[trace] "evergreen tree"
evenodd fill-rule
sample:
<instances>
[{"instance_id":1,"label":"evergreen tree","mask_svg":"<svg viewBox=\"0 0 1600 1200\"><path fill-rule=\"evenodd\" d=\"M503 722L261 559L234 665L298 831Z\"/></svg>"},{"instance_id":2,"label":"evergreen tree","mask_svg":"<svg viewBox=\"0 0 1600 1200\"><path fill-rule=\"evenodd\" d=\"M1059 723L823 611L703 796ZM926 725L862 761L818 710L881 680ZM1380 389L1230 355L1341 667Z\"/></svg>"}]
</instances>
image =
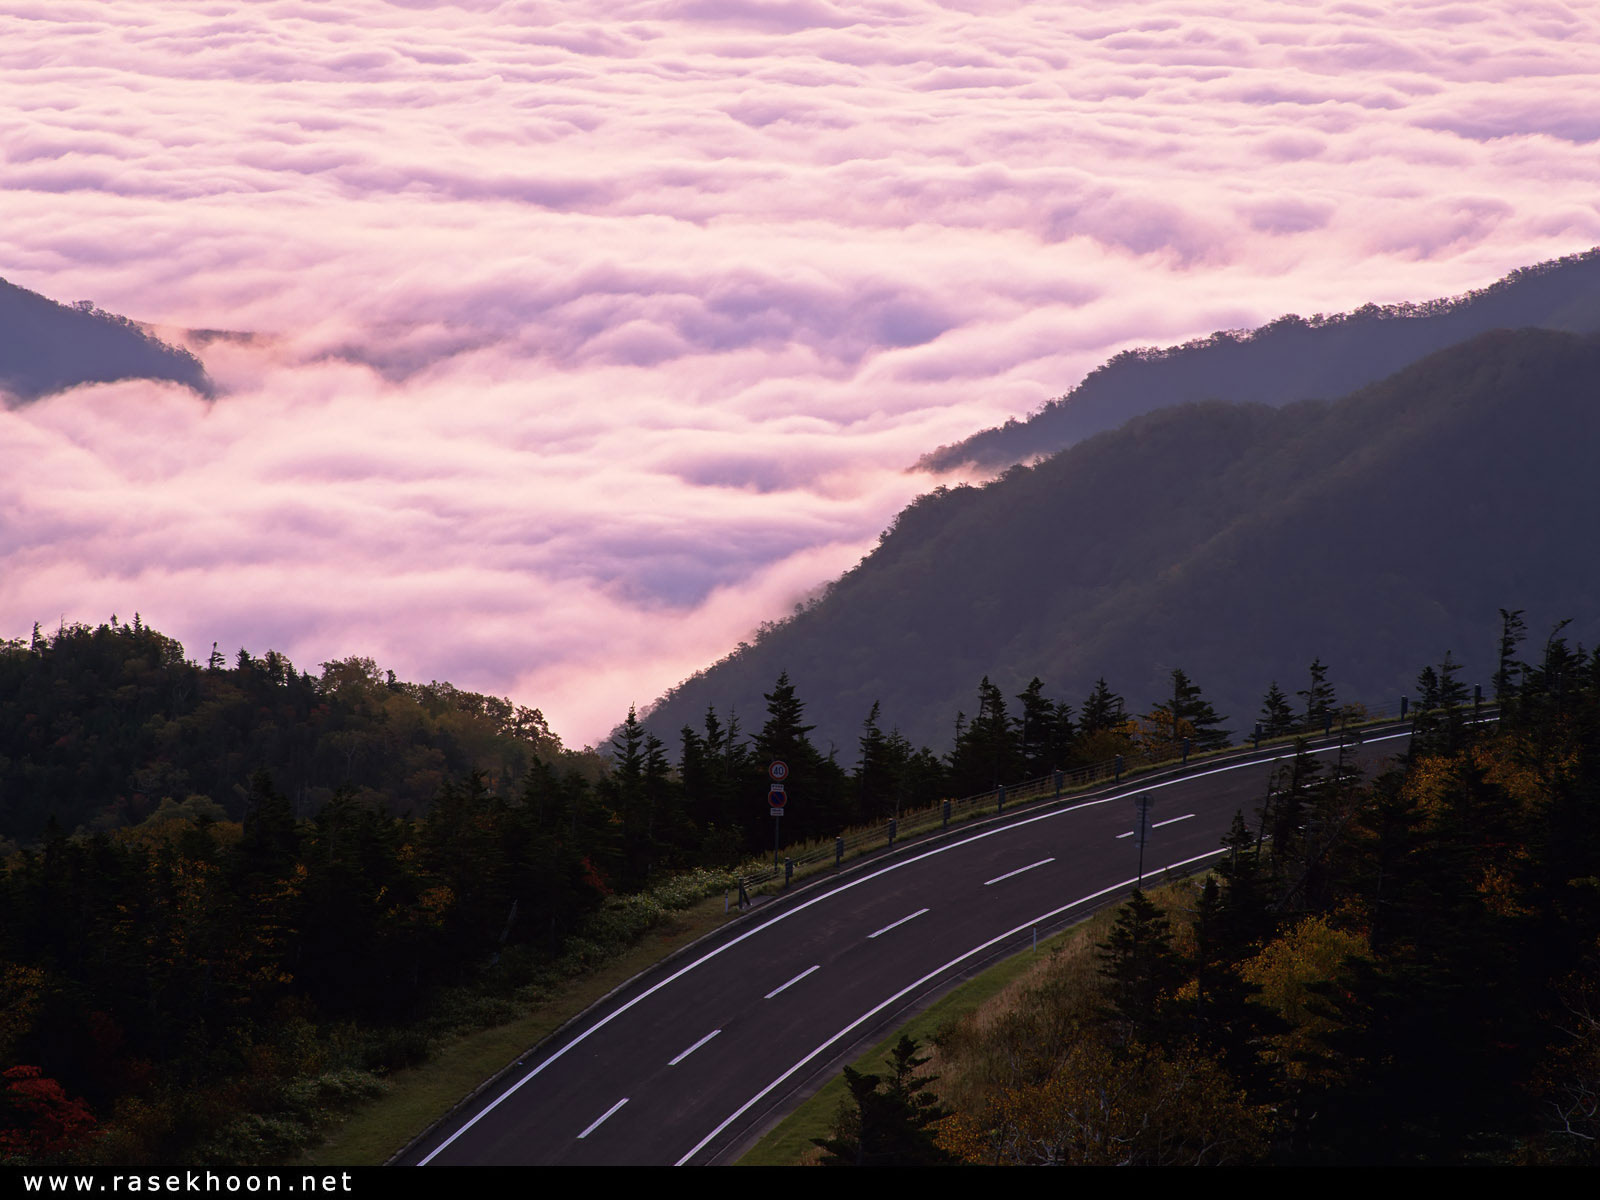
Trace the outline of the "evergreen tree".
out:
<instances>
[{"instance_id":1,"label":"evergreen tree","mask_svg":"<svg viewBox=\"0 0 1600 1200\"><path fill-rule=\"evenodd\" d=\"M913 747L897 729L885 735L879 726L880 705L875 701L865 722L859 742L859 758L853 781L856 799L851 817L857 823L877 820L887 816L898 816L903 807L920 793L913 789L912 771Z\"/></svg>"},{"instance_id":2,"label":"evergreen tree","mask_svg":"<svg viewBox=\"0 0 1600 1200\"><path fill-rule=\"evenodd\" d=\"M1181 959L1172 945L1169 918L1137 888L1119 910L1111 934L1105 942L1098 944L1099 972L1106 985L1106 1016L1119 1030L1121 1041L1160 1045L1167 1031L1168 1001L1187 976Z\"/></svg>"},{"instance_id":3,"label":"evergreen tree","mask_svg":"<svg viewBox=\"0 0 1600 1200\"><path fill-rule=\"evenodd\" d=\"M1438 668L1427 666L1418 674L1419 711L1415 722L1410 752L1412 756L1453 751L1463 744L1466 734L1466 722L1463 706L1471 695L1467 686L1457 678L1462 667L1448 651Z\"/></svg>"},{"instance_id":4,"label":"evergreen tree","mask_svg":"<svg viewBox=\"0 0 1600 1200\"><path fill-rule=\"evenodd\" d=\"M938 1078L917 1073L930 1059L916 1055L917 1042L904 1034L891 1052L887 1079L874 1074L860 1074L847 1065L842 1071L852 1099L841 1107L832 1138L814 1140L814 1144L827 1151L822 1160L824 1166L915 1166L948 1165L953 1159L935 1143L931 1127L948 1114L927 1087Z\"/></svg>"},{"instance_id":5,"label":"evergreen tree","mask_svg":"<svg viewBox=\"0 0 1600 1200\"><path fill-rule=\"evenodd\" d=\"M629 890L641 889L670 853L671 846L689 844L693 832L684 826L676 781L671 778L663 742L639 721L633 706L612 744L613 774L603 782L603 792L620 825L621 857L617 864L619 885Z\"/></svg>"},{"instance_id":6,"label":"evergreen tree","mask_svg":"<svg viewBox=\"0 0 1600 1200\"><path fill-rule=\"evenodd\" d=\"M685 726L679 768L689 817L702 831L704 842L713 860L736 858L743 851L759 848L767 831L758 797L741 792L751 774L750 748L740 739L737 715L732 716L726 729L713 707L708 707L703 720L703 736Z\"/></svg>"},{"instance_id":7,"label":"evergreen tree","mask_svg":"<svg viewBox=\"0 0 1600 1200\"><path fill-rule=\"evenodd\" d=\"M1201 750L1220 749L1228 744L1228 731L1219 727L1226 718L1218 715L1211 704L1202 698L1200 687L1192 682L1181 669L1174 669L1171 674L1172 694L1167 706L1173 742L1178 742L1185 736L1192 737L1194 746Z\"/></svg>"},{"instance_id":8,"label":"evergreen tree","mask_svg":"<svg viewBox=\"0 0 1600 1200\"><path fill-rule=\"evenodd\" d=\"M1333 687L1327 682L1327 667L1316 657L1309 668L1310 680L1308 687L1296 693L1305 703L1302 730L1309 734L1323 733L1332 714L1336 701Z\"/></svg>"},{"instance_id":9,"label":"evergreen tree","mask_svg":"<svg viewBox=\"0 0 1600 1200\"><path fill-rule=\"evenodd\" d=\"M1092 692L1081 707L1079 721L1079 733L1085 736L1119 727L1125 720L1124 703L1122 697L1112 692L1103 676L1098 679Z\"/></svg>"},{"instance_id":10,"label":"evergreen tree","mask_svg":"<svg viewBox=\"0 0 1600 1200\"><path fill-rule=\"evenodd\" d=\"M1236 811L1229 833L1222 842L1229 852L1217 865L1216 874L1220 881L1219 902L1207 934L1211 941L1210 952L1222 961L1237 962L1253 954L1261 942L1271 936L1277 922L1270 907L1271 899L1260 856L1258 838L1249 831L1241 811Z\"/></svg>"},{"instance_id":11,"label":"evergreen tree","mask_svg":"<svg viewBox=\"0 0 1600 1200\"><path fill-rule=\"evenodd\" d=\"M879 727L880 703L875 700L865 721L859 741L859 756L854 778L857 799L854 814L857 819L868 819L887 809L892 801L899 799L894 794L895 784L893 764L889 760L888 740Z\"/></svg>"},{"instance_id":12,"label":"evergreen tree","mask_svg":"<svg viewBox=\"0 0 1600 1200\"><path fill-rule=\"evenodd\" d=\"M1036 778L1056 768L1066 761L1065 751L1070 740L1071 721L1061 708L1042 694L1042 681L1036 676L1016 698L1022 704L1018 723L1018 746L1020 754L1020 773L1023 778Z\"/></svg>"},{"instance_id":13,"label":"evergreen tree","mask_svg":"<svg viewBox=\"0 0 1600 1200\"><path fill-rule=\"evenodd\" d=\"M1322 763L1310 751L1310 744L1304 737L1296 739L1294 759L1273 771L1271 791L1262 815L1262 826L1268 840L1271 862L1281 881L1295 873L1289 863L1298 862L1313 794L1320 782Z\"/></svg>"},{"instance_id":14,"label":"evergreen tree","mask_svg":"<svg viewBox=\"0 0 1600 1200\"><path fill-rule=\"evenodd\" d=\"M1498 610L1502 620L1502 630L1499 646L1498 665L1493 681L1494 695L1497 703L1505 704L1514 698L1516 687L1515 676L1526 669L1524 665L1515 661L1514 656L1525 632L1525 623L1522 618L1524 610L1509 611L1503 608Z\"/></svg>"},{"instance_id":15,"label":"evergreen tree","mask_svg":"<svg viewBox=\"0 0 1600 1200\"><path fill-rule=\"evenodd\" d=\"M1571 619L1564 619L1556 624L1549 634L1541 661L1525 671L1522 692L1522 705L1531 710L1525 714L1528 723L1537 726L1544 724L1550 717L1566 712L1568 698L1582 683L1583 654L1572 652L1562 634Z\"/></svg>"},{"instance_id":16,"label":"evergreen tree","mask_svg":"<svg viewBox=\"0 0 1600 1200\"><path fill-rule=\"evenodd\" d=\"M1417 684L1417 709L1422 713L1430 712L1440 707L1440 690L1438 673L1432 665L1427 665L1418 673Z\"/></svg>"},{"instance_id":17,"label":"evergreen tree","mask_svg":"<svg viewBox=\"0 0 1600 1200\"><path fill-rule=\"evenodd\" d=\"M1185 1002L1188 1029L1202 1052L1219 1056L1230 1074L1254 1098L1265 1098L1276 1082L1276 1072L1269 1068L1260 1053L1267 1037L1287 1030L1287 1024L1265 1005L1250 1002L1262 989L1243 980L1238 968L1250 943L1239 941L1234 923L1226 908L1217 874L1207 875L1196 909L1194 925L1195 944L1193 994Z\"/></svg>"},{"instance_id":18,"label":"evergreen tree","mask_svg":"<svg viewBox=\"0 0 1600 1200\"><path fill-rule=\"evenodd\" d=\"M771 691L765 694L768 718L755 740L756 754L749 767L744 788L753 801L766 791L768 763L778 759L789 767L788 785L790 801L784 812L784 834L797 839L834 835L848 823L849 813L845 773L834 761L819 754L807 738L813 727L804 723L804 704L799 700L786 672L782 672Z\"/></svg>"},{"instance_id":19,"label":"evergreen tree","mask_svg":"<svg viewBox=\"0 0 1600 1200\"><path fill-rule=\"evenodd\" d=\"M959 793L967 794L985 791L998 785L1017 781L1021 774L1021 754L1017 730L1008 716L1003 693L985 675L979 686L979 707L976 715L958 738L951 755L952 784Z\"/></svg>"},{"instance_id":20,"label":"evergreen tree","mask_svg":"<svg viewBox=\"0 0 1600 1200\"><path fill-rule=\"evenodd\" d=\"M1261 711L1261 731L1263 736L1270 738L1285 735L1294 729L1295 715L1286 696L1274 680L1263 700Z\"/></svg>"},{"instance_id":21,"label":"evergreen tree","mask_svg":"<svg viewBox=\"0 0 1600 1200\"><path fill-rule=\"evenodd\" d=\"M793 769L819 757L807 737L814 727L803 723L804 705L797 697L786 671L780 674L772 692L764 694L768 717L756 739L757 754L764 768L766 762L773 760L785 761Z\"/></svg>"}]
</instances>

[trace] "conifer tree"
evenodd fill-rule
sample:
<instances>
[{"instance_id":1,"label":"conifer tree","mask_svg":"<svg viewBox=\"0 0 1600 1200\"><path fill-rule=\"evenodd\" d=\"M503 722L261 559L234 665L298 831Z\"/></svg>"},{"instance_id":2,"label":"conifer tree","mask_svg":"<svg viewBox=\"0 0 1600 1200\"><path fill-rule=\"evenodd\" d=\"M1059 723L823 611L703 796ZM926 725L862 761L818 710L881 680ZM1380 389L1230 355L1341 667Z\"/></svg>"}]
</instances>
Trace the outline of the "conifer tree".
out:
<instances>
[{"instance_id":1,"label":"conifer tree","mask_svg":"<svg viewBox=\"0 0 1600 1200\"><path fill-rule=\"evenodd\" d=\"M1020 714L1018 718L1018 745L1021 762L1021 775L1032 778L1052 768L1056 763L1047 761L1056 724L1056 705L1042 694L1042 682L1036 675L1016 698L1020 703Z\"/></svg>"},{"instance_id":2,"label":"conifer tree","mask_svg":"<svg viewBox=\"0 0 1600 1200\"><path fill-rule=\"evenodd\" d=\"M1524 609L1509 611L1503 608L1498 610L1502 620L1502 629L1499 647L1498 665L1493 681L1495 702L1503 704L1514 698L1516 688L1515 676L1526 669L1524 665L1515 661L1514 656L1525 632L1525 623L1522 618Z\"/></svg>"},{"instance_id":3,"label":"conifer tree","mask_svg":"<svg viewBox=\"0 0 1600 1200\"><path fill-rule=\"evenodd\" d=\"M841 1107L832 1138L814 1140L814 1144L827 1151L822 1160L823 1166L924 1166L949 1164L953 1159L935 1143L931 1126L948 1115L928 1088L938 1077L917 1073L930 1059L916 1055L918 1043L904 1034L890 1053L888 1077L859 1073L847 1065L842 1072L852 1099Z\"/></svg>"},{"instance_id":4,"label":"conifer tree","mask_svg":"<svg viewBox=\"0 0 1600 1200\"><path fill-rule=\"evenodd\" d=\"M1216 873L1221 882L1218 908L1212 930L1213 952L1226 961L1238 961L1253 953L1256 946L1273 932L1275 921L1270 909L1270 897L1260 857L1258 838L1247 828L1242 811L1236 811L1229 833L1222 841L1229 853L1217 864Z\"/></svg>"},{"instance_id":5,"label":"conifer tree","mask_svg":"<svg viewBox=\"0 0 1600 1200\"><path fill-rule=\"evenodd\" d=\"M952 785L961 793L973 793L1016 781L1021 775L1021 756L1017 729L1009 718L1003 694L985 675L979 686L979 706L977 714L959 736L951 754Z\"/></svg>"},{"instance_id":6,"label":"conifer tree","mask_svg":"<svg viewBox=\"0 0 1600 1200\"><path fill-rule=\"evenodd\" d=\"M1177 742L1186 736L1192 737L1195 747L1202 750L1217 749L1227 745L1229 732L1219 727L1226 718L1218 715L1211 704L1202 698L1200 687L1192 682L1181 669L1174 669L1171 674L1172 694L1167 706L1173 742Z\"/></svg>"},{"instance_id":7,"label":"conifer tree","mask_svg":"<svg viewBox=\"0 0 1600 1200\"><path fill-rule=\"evenodd\" d=\"M831 758L820 755L807 738L814 727L804 723L804 708L786 672L781 673L771 692L765 694L768 718L755 740L756 753L747 770L740 796L756 802L768 784L766 773L770 761L781 760L789 767L790 803L784 811L784 834L799 838L836 834L848 821L849 807L846 795L846 774Z\"/></svg>"},{"instance_id":8,"label":"conifer tree","mask_svg":"<svg viewBox=\"0 0 1600 1200\"><path fill-rule=\"evenodd\" d=\"M880 704L875 701L864 724L858 743L859 757L853 780L856 798L852 818L858 821L871 821L890 815L898 817L901 809L910 799L912 782L909 778L913 749L909 742L897 729L885 734L879 726Z\"/></svg>"},{"instance_id":9,"label":"conifer tree","mask_svg":"<svg viewBox=\"0 0 1600 1200\"><path fill-rule=\"evenodd\" d=\"M756 740L758 756L764 761L775 759L787 761L793 770L818 757L807 736L815 726L803 724L804 704L796 696L795 690L785 670L779 675L772 692L765 694L768 718Z\"/></svg>"},{"instance_id":10,"label":"conifer tree","mask_svg":"<svg viewBox=\"0 0 1600 1200\"><path fill-rule=\"evenodd\" d=\"M1418 715L1415 722L1410 752L1413 757L1428 753L1450 752L1460 747L1465 737L1465 719L1462 708L1470 694L1465 684L1456 678L1463 667L1447 652L1439 667L1425 666L1418 676Z\"/></svg>"},{"instance_id":11,"label":"conifer tree","mask_svg":"<svg viewBox=\"0 0 1600 1200\"><path fill-rule=\"evenodd\" d=\"M1081 707L1079 721L1079 732L1085 736L1117 727L1125 720L1124 705L1122 697L1112 692L1103 676L1098 679L1092 692Z\"/></svg>"},{"instance_id":12,"label":"conifer tree","mask_svg":"<svg viewBox=\"0 0 1600 1200\"><path fill-rule=\"evenodd\" d=\"M1269 738L1281 736L1292 731L1295 723L1295 715L1285 695L1274 680L1262 702L1261 715L1261 729L1262 735Z\"/></svg>"},{"instance_id":13,"label":"conifer tree","mask_svg":"<svg viewBox=\"0 0 1600 1200\"><path fill-rule=\"evenodd\" d=\"M1122 1042L1160 1043L1167 1027L1167 1000L1186 977L1182 961L1172 945L1169 918L1138 888L1119 910L1110 936L1097 946L1100 975L1105 982L1107 1002L1106 1015L1119 1029Z\"/></svg>"},{"instance_id":14,"label":"conifer tree","mask_svg":"<svg viewBox=\"0 0 1600 1200\"><path fill-rule=\"evenodd\" d=\"M1288 1027L1269 1007L1250 1001L1262 989L1244 980L1238 969L1249 944L1237 941L1216 874L1205 879L1195 913L1194 991L1185 1003L1188 1016L1187 1025L1196 1043L1207 1053L1220 1055L1231 1076L1245 1086L1250 1095L1260 1096L1269 1091L1275 1079L1259 1053L1263 1039Z\"/></svg>"},{"instance_id":15,"label":"conifer tree","mask_svg":"<svg viewBox=\"0 0 1600 1200\"><path fill-rule=\"evenodd\" d=\"M1336 701L1333 687L1327 682L1327 667L1316 657L1309 668L1310 680L1308 687L1295 693L1305 701L1302 729L1309 734L1319 733L1323 731L1332 713Z\"/></svg>"}]
</instances>

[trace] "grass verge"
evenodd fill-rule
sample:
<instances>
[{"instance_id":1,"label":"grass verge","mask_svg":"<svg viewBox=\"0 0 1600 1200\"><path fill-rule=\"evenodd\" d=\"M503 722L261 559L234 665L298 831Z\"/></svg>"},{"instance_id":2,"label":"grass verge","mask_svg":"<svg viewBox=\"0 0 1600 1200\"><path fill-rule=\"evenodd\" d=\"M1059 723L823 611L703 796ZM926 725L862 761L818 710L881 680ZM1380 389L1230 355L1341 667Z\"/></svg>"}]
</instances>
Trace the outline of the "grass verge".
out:
<instances>
[{"instance_id":1,"label":"grass verge","mask_svg":"<svg viewBox=\"0 0 1600 1200\"><path fill-rule=\"evenodd\" d=\"M386 1161L478 1087L566 1022L639 973L734 918L723 913L723 900L719 895L672 914L625 953L579 978L572 979L516 1021L467 1034L437 1046L426 1064L389 1075L387 1092L356 1111L330 1134L323 1144L302 1156L304 1166L375 1165Z\"/></svg>"},{"instance_id":2,"label":"grass verge","mask_svg":"<svg viewBox=\"0 0 1600 1200\"><path fill-rule=\"evenodd\" d=\"M850 1064L858 1071L881 1073L890 1051L903 1033L925 1044L941 1029L973 1012L1049 958L1052 949L1078 935L1082 922L1040 942L1036 951L1028 948L963 983ZM740 1166L796 1166L814 1163L821 1156L811 1139L830 1136L838 1109L848 1094L841 1071L785 1118L737 1161Z\"/></svg>"}]
</instances>

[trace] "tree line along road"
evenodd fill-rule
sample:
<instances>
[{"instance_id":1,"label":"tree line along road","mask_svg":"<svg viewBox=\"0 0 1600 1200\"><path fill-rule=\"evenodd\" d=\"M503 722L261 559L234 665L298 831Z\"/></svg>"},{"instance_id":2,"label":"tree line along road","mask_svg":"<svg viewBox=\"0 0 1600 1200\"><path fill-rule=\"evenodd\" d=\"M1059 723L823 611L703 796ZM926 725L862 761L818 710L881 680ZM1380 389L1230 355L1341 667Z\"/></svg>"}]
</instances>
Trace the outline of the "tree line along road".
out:
<instances>
[{"instance_id":1,"label":"tree line along road","mask_svg":"<svg viewBox=\"0 0 1600 1200\"><path fill-rule=\"evenodd\" d=\"M1133 885L1138 868L1135 799L1147 794L1153 802L1143 864L1147 883L1170 872L1205 871L1222 852L1220 843L1238 809L1251 817L1265 798L1271 774L1295 753L1278 747L1240 754L995 818L918 842L777 898L630 982L552 1036L408 1148L396 1161L413 1164L703 1164L733 1161L765 1128L867 1046L977 970L1123 896ZM1360 746L1344 748L1345 759L1371 773L1406 747L1409 725L1368 729ZM1337 739L1318 739L1313 752L1324 762L1340 753Z\"/></svg>"}]
</instances>

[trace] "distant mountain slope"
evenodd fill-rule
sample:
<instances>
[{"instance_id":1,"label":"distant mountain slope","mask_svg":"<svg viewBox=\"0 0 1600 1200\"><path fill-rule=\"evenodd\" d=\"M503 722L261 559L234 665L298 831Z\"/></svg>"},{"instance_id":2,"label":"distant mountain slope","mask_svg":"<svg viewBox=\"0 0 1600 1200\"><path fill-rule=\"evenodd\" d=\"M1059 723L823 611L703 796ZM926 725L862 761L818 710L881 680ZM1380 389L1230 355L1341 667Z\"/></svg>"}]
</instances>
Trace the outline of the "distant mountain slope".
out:
<instances>
[{"instance_id":1,"label":"distant mountain slope","mask_svg":"<svg viewBox=\"0 0 1600 1200\"><path fill-rule=\"evenodd\" d=\"M1370 304L1352 313L1309 320L1291 314L1251 332L1225 332L1177 347L1123 352L1089 374L1079 386L1022 422L1012 421L926 455L917 466L930 470L949 470L969 462L990 471L1047 455L1146 412L1180 403L1213 399L1280 405L1306 399L1331 399L1381 379L1427 355L1493 329L1536 327L1579 333L1600 332L1600 253L1600 249L1519 270L1487 288L1453 299L1381 308Z\"/></svg>"},{"instance_id":2,"label":"distant mountain slope","mask_svg":"<svg viewBox=\"0 0 1600 1200\"><path fill-rule=\"evenodd\" d=\"M85 302L69 307L0 279L0 390L16 401L29 401L85 383L106 382L132 378L171 380L210 398L215 389L199 359L187 351L163 343L130 319L100 310Z\"/></svg>"},{"instance_id":3,"label":"distant mountain slope","mask_svg":"<svg viewBox=\"0 0 1600 1200\"><path fill-rule=\"evenodd\" d=\"M1476 682L1490 678L1500 607L1526 609L1533 641L1557 618L1578 617L1568 635L1592 642L1599 626L1600 560L1592 551L1600 514L1593 463L1600 440L1600 340L1547 331L1484 334L1336 403L1306 402L1283 408L1215 403L1166 408L980 488L937 490L906 509L867 559L810 607L670 693L647 718L663 738L702 719L708 704L755 719L778 672L788 670L820 748L835 742L843 762L853 762L861 723L875 699L882 702L882 723L943 751L958 709L973 715L977 682L987 674L1011 697L1037 674L1049 696L1079 705L1101 674L1140 712L1167 693L1170 670L1182 667L1238 732L1250 729L1270 681L1301 689L1310 659L1321 656L1342 698L1390 701L1412 690L1418 668L1451 650Z\"/></svg>"}]
</instances>

